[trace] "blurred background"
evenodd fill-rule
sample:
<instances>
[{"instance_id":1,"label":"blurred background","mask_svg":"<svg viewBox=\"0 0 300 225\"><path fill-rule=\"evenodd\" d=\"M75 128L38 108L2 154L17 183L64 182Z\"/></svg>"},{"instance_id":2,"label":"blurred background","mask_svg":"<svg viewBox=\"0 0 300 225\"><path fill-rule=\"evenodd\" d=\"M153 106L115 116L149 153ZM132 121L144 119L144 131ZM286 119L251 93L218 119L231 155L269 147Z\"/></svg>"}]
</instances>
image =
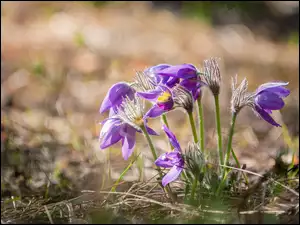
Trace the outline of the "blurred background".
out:
<instances>
[{"instance_id":1,"label":"blurred background","mask_svg":"<svg viewBox=\"0 0 300 225\"><path fill-rule=\"evenodd\" d=\"M256 117L250 108L243 109L239 116L233 145L241 162L246 164L248 169L260 172L271 168L274 164L274 158L278 152L287 151L287 160L291 160L292 151L298 151L299 121L299 1L265 1L249 2L207 1L203 2L177 1L119 2L115 1L57 2L1 2L1 196L27 196L41 193L66 199L83 189L101 190L109 188L130 162L122 160L120 144L105 150L100 150L98 137L101 127L99 122L106 118L108 114L99 115L99 108L106 93L113 84L120 81L132 81L135 75L135 70L142 70L147 67L162 63L174 64L191 63L200 69L204 59L211 57L221 57L221 72L223 79L221 91L221 106L222 122L225 145L230 118L231 77L237 74L240 82L246 76L249 82L249 90L253 91L262 83L277 80L289 82L290 96L285 99L286 107L272 114L276 121L283 125L282 129L274 127ZM147 180L156 174L151 156L142 136L140 134L134 155L141 153L136 163L124 177L125 181ZM173 111L168 114L170 126L184 148L192 138L189 124L185 114L180 111ZM210 92L204 90L204 112L207 148L216 152L215 138L214 107ZM161 136L152 138L161 154L169 148L164 135L161 131ZM148 121L156 131L160 131L160 119Z\"/></svg>"}]
</instances>

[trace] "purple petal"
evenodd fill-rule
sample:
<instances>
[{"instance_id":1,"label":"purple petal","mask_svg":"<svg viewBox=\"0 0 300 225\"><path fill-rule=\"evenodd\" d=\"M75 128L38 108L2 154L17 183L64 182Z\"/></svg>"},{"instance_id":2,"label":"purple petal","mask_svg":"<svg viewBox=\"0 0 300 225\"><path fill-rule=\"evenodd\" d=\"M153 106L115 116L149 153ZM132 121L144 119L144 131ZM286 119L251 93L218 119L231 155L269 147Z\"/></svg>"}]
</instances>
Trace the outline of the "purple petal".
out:
<instances>
[{"instance_id":1,"label":"purple petal","mask_svg":"<svg viewBox=\"0 0 300 225\"><path fill-rule=\"evenodd\" d=\"M162 181L162 185L165 186L169 183L172 182L177 179L181 172L182 172L183 168L177 166L173 166L171 170L163 177Z\"/></svg>"},{"instance_id":2,"label":"purple petal","mask_svg":"<svg viewBox=\"0 0 300 225\"><path fill-rule=\"evenodd\" d=\"M172 109L174 105L174 101L172 97L170 98L166 101L157 101L157 103L158 107L166 111L168 111Z\"/></svg>"},{"instance_id":3,"label":"purple petal","mask_svg":"<svg viewBox=\"0 0 300 225\"><path fill-rule=\"evenodd\" d=\"M180 79L181 78L174 77L170 77L166 83L167 87L171 88L175 86L175 85L179 83Z\"/></svg>"},{"instance_id":4,"label":"purple petal","mask_svg":"<svg viewBox=\"0 0 300 225\"><path fill-rule=\"evenodd\" d=\"M277 88L279 87L279 89L277 89L279 93L283 92L282 94L287 96L281 96L284 97L288 96L286 95L288 90L287 89L283 90L280 88L283 86L285 86L289 84L289 82L269 82L264 84L263 84L258 87L256 91L257 95L258 94L263 91L266 90ZM272 92L274 92L273 90Z\"/></svg>"},{"instance_id":5,"label":"purple petal","mask_svg":"<svg viewBox=\"0 0 300 225\"><path fill-rule=\"evenodd\" d=\"M157 104L153 105L145 115L144 117L147 118L147 117L154 118L159 116L166 112L167 112L167 111L161 108L157 105L155 105Z\"/></svg>"},{"instance_id":6,"label":"purple petal","mask_svg":"<svg viewBox=\"0 0 300 225\"><path fill-rule=\"evenodd\" d=\"M275 122L275 121L266 111L259 107L260 106L255 105L255 109L256 111L261 117L262 118L266 121L272 125L277 127L281 127L281 125Z\"/></svg>"},{"instance_id":7,"label":"purple petal","mask_svg":"<svg viewBox=\"0 0 300 225\"><path fill-rule=\"evenodd\" d=\"M180 82L180 85L185 87L186 88L191 91L196 88L200 88L200 87L208 85L206 83L200 80L200 78L196 79L195 78L193 79L186 79Z\"/></svg>"},{"instance_id":8,"label":"purple petal","mask_svg":"<svg viewBox=\"0 0 300 225\"><path fill-rule=\"evenodd\" d=\"M163 125L162 127L165 132L167 135L171 143L176 150L181 151L181 148L179 143L175 135L174 136L174 132L173 134L166 125Z\"/></svg>"},{"instance_id":9,"label":"purple petal","mask_svg":"<svg viewBox=\"0 0 300 225\"><path fill-rule=\"evenodd\" d=\"M290 94L290 90L286 89L288 88L282 87L273 87L275 88L270 88L265 91L270 92L277 94L279 97L286 97Z\"/></svg>"},{"instance_id":10,"label":"purple petal","mask_svg":"<svg viewBox=\"0 0 300 225\"><path fill-rule=\"evenodd\" d=\"M281 109L284 105L284 101L276 94L268 91L263 91L255 97L255 101L262 109L277 110Z\"/></svg>"},{"instance_id":11,"label":"purple petal","mask_svg":"<svg viewBox=\"0 0 300 225\"><path fill-rule=\"evenodd\" d=\"M162 93L162 90L158 89L153 90L148 92L137 92L137 95L145 99L150 100L156 100L158 96Z\"/></svg>"},{"instance_id":12,"label":"purple petal","mask_svg":"<svg viewBox=\"0 0 300 225\"><path fill-rule=\"evenodd\" d=\"M153 135L158 135L156 136L160 135L152 129L146 125L147 126L145 126L148 133L148 134Z\"/></svg>"},{"instance_id":13,"label":"purple petal","mask_svg":"<svg viewBox=\"0 0 300 225\"><path fill-rule=\"evenodd\" d=\"M100 144L100 149L104 149L111 146L112 145L116 143L122 138L120 134L116 131L114 129L115 133L113 134L105 135L102 140Z\"/></svg>"},{"instance_id":14,"label":"purple petal","mask_svg":"<svg viewBox=\"0 0 300 225\"><path fill-rule=\"evenodd\" d=\"M172 109L174 105L174 102L171 90L165 86L160 85L160 88L164 90L158 97L156 101L157 105L161 108L168 111Z\"/></svg>"},{"instance_id":15,"label":"purple petal","mask_svg":"<svg viewBox=\"0 0 300 225\"><path fill-rule=\"evenodd\" d=\"M167 82L170 78L169 76L160 76L162 77L160 81L162 84L166 84Z\"/></svg>"},{"instance_id":16,"label":"purple petal","mask_svg":"<svg viewBox=\"0 0 300 225\"><path fill-rule=\"evenodd\" d=\"M118 114L117 109L117 107L113 107L111 108L110 109L109 114L109 118Z\"/></svg>"},{"instance_id":17,"label":"purple petal","mask_svg":"<svg viewBox=\"0 0 300 225\"><path fill-rule=\"evenodd\" d=\"M175 77L180 78L187 79L192 78L197 76L197 71L195 67L193 65L189 64L180 64L182 65L177 65L169 67L158 72L157 73L158 75Z\"/></svg>"},{"instance_id":18,"label":"purple petal","mask_svg":"<svg viewBox=\"0 0 300 225\"><path fill-rule=\"evenodd\" d=\"M119 106L122 102L122 97L125 97L126 95L130 98L132 98L134 95L134 89L124 82L119 82L111 87L105 97L100 108L100 113L102 113L106 111L110 108L114 106Z\"/></svg>"},{"instance_id":19,"label":"purple petal","mask_svg":"<svg viewBox=\"0 0 300 225\"><path fill-rule=\"evenodd\" d=\"M179 164L179 163L182 159L180 154L176 151L172 151L174 152L168 152L161 155L158 158L155 162L155 166L156 165L160 167L166 168L170 168L174 166L175 165Z\"/></svg>"},{"instance_id":20,"label":"purple petal","mask_svg":"<svg viewBox=\"0 0 300 225\"><path fill-rule=\"evenodd\" d=\"M144 71L146 72L155 73L162 70L167 68L171 66L172 65L166 64L158 64L158 65L151 67L148 68Z\"/></svg>"},{"instance_id":21,"label":"purple petal","mask_svg":"<svg viewBox=\"0 0 300 225\"><path fill-rule=\"evenodd\" d=\"M130 157L133 152L135 145L136 140L135 135L135 130L130 130L131 133L127 133L129 134L125 136L124 137L122 141L122 154L124 159L126 160Z\"/></svg>"},{"instance_id":22,"label":"purple petal","mask_svg":"<svg viewBox=\"0 0 300 225\"><path fill-rule=\"evenodd\" d=\"M100 135L101 140L100 147L102 149L104 149L118 142L121 138L120 131L122 128L123 127L119 125L120 123L120 121L116 119L112 120L112 119L106 121L101 130Z\"/></svg>"}]
</instances>

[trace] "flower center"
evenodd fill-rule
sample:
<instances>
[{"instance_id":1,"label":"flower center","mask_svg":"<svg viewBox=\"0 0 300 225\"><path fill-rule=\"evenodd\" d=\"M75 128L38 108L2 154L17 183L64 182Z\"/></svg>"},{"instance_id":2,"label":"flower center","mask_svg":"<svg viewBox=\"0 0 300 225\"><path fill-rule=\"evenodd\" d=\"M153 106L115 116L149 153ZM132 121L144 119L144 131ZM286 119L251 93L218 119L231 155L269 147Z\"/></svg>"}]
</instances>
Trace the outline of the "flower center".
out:
<instances>
[{"instance_id":1,"label":"flower center","mask_svg":"<svg viewBox=\"0 0 300 225\"><path fill-rule=\"evenodd\" d=\"M163 92L157 99L158 102L165 102L169 101L171 97L171 93L170 93L167 91Z\"/></svg>"},{"instance_id":2,"label":"flower center","mask_svg":"<svg viewBox=\"0 0 300 225\"><path fill-rule=\"evenodd\" d=\"M138 117L140 118L136 118L134 121L135 124L139 126L143 125L144 123L144 121L142 117Z\"/></svg>"}]
</instances>

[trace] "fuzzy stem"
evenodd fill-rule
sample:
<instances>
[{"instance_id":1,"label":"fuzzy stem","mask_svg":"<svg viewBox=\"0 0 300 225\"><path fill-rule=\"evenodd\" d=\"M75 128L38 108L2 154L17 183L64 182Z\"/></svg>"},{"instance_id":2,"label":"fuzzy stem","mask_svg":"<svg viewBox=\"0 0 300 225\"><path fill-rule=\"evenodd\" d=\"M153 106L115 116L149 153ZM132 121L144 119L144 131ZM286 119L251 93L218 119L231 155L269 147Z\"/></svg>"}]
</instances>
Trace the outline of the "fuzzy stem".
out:
<instances>
[{"instance_id":1,"label":"fuzzy stem","mask_svg":"<svg viewBox=\"0 0 300 225\"><path fill-rule=\"evenodd\" d=\"M165 112L163 115L162 113L162 119L164 124L169 128L169 126Z\"/></svg>"},{"instance_id":2,"label":"fuzzy stem","mask_svg":"<svg viewBox=\"0 0 300 225\"><path fill-rule=\"evenodd\" d=\"M230 155L232 148L232 141L234 132L234 128L237 115L237 113L233 113L232 116L231 121L231 125L228 137L227 150L225 157L225 162L224 160L225 165L227 165L229 160Z\"/></svg>"},{"instance_id":3,"label":"fuzzy stem","mask_svg":"<svg viewBox=\"0 0 300 225\"><path fill-rule=\"evenodd\" d=\"M158 158L156 152L155 148L151 139L144 125L142 125L141 128L143 133L147 140L151 151L154 159L155 161ZM174 202L176 202L176 197L172 192L171 188L170 188L169 184L164 188L165 190L165 192L166 190L173 201ZM157 167L159 174L162 179L163 175L160 168L161 167Z\"/></svg>"},{"instance_id":4,"label":"fuzzy stem","mask_svg":"<svg viewBox=\"0 0 300 225\"><path fill-rule=\"evenodd\" d=\"M236 112L232 114L231 123L231 125L228 137L227 150L225 158L225 160L224 164L227 165L230 157L230 153L232 152L233 157L238 167L241 168L240 164L235 154L233 149L232 148L232 141L234 133L235 124L237 116L237 112ZM243 173L242 173L247 184L248 184L248 180L247 176Z\"/></svg>"},{"instance_id":5,"label":"fuzzy stem","mask_svg":"<svg viewBox=\"0 0 300 225\"><path fill-rule=\"evenodd\" d=\"M215 115L216 125L218 137L218 148L219 158L220 164L221 165L223 165L224 161L222 147L222 142L221 125L220 111L219 100L219 95L214 95L215 105ZM222 171L223 167L222 169L220 165L220 167L220 171Z\"/></svg>"},{"instance_id":6,"label":"fuzzy stem","mask_svg":"<svg viewBox=\"0 0 300 225\"><path fill-rule=\"evenodd\" d=\"M199 134L200 148L203 153L205 153L204 142L204 127L203 112L201 100L201 98L200 96L197 100L198 108L198 112L199 128Z\"/></svg>"},{"instance_id":7,"label":"fuzzy stem","mask_svg":"<svg viewBox=\"0 0 300 225\"><path fill-rule=\"evenodd\" d=\"M149 135L145 128L145 126L141 126L141 128L143 132L143 133L145 136L147 140L151 151L154 159L154 161L158 158L156 152L155 148ZM159 167L158 167L161 177L162 175L162 174Z\"/></svg>"},{"instance_id":8,"label":"fuzzy stem","mask_svg":"<svg viewBox=\"0 0 300 225\"><path fill-rule=\"evenodd\" d=\"M194 120L193 115L193 113L192 112L188 112L189 119L192 130L194 141L196 143L198 143L197 133Z\"/></svg>"},{"instance_id":9,"label":"fuzzy stem","mask_svg":"<svg viewBox=\"0 0 300 225\"><path fill-rule=\"evenodd\" d=\"M195 190L196 192L197 183L198 179L195 177L193 181L191 193L191 200L194 200Z\"/></svg>"}]
</instances>

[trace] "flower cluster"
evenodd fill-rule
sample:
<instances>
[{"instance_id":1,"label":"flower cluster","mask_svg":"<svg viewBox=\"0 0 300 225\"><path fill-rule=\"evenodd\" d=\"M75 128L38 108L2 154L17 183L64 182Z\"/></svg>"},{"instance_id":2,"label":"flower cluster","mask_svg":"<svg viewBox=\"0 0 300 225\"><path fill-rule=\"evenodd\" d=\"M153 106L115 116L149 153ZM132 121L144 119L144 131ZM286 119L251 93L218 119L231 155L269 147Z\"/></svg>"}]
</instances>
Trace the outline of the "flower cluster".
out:
<instances>
[{"instance_id":1,"label":"flower cluster","mask_svg":"<svg viewBox=\"0 0 300 225\"><path fill-rule=\"evenodd\" d=\"M197 135L192 116L195 102L201 99L203 88L208 87L217 100L220 93L221 77L219 66L215 57L204 61L204 68L201 73L193 64L183 64L177 65L161 64L148 68L143 71L137 71L135 79L133 83L119 82L111 87L105 97L100 108L100 114L109 111L109 117L101 122L102 128L100 135L100 148L105 149L115 144L121 140L122 144L122 155L126 161L133 153L136 142L136 133L143 133L147 140L154 157L156 166L164 168L169 168L170 170L162 179L162 185L165 186L176 179L184 169L185 162L182 151L179 143L175 136L166 125L161 126L173 147L172 151L163 154L157 157L149 135L159 135L147 125L148 119L163 116L167 113L177 108L182 108L188 113L191 121L194 138ZM255 112L259 116L269 123L275 126L280 126L270 115L272 111L281 109L284 105L282 98L287 97L291 92L284 87L289 83L281 82L273 82L264 84L258 87L255 92L247 92L247 81L245 78L239 86L234 78L232 85L231 112L235 115L245 106L251 107ZM144 99L151 102L152 106L146 112ZM196 165L190 162L186 162L189 167L199 170ZM198 149L197 137L194 139L193 149ZM204 157L201 149L198 154L203 162ZM221 152L222 143L220 138L219 147ZM219 102L216 101L216 108ZM201 101L197 102L197 104L201 104Z\"/></svg>"}]
</instances>

